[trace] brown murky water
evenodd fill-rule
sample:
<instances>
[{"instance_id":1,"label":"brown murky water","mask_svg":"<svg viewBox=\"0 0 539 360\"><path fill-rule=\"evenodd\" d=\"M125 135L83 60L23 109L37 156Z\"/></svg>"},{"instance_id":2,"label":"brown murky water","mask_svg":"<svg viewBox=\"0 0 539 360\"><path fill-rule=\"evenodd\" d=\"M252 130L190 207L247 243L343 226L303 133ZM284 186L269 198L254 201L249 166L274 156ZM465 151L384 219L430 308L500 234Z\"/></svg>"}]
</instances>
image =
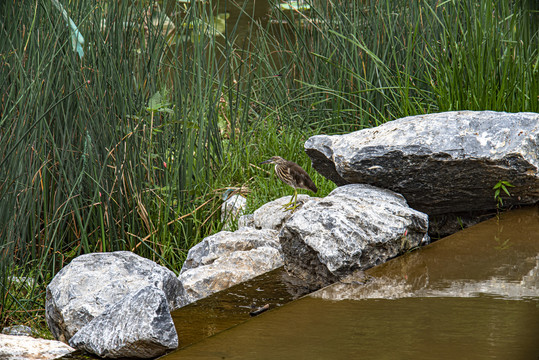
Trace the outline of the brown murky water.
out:
<instances>
[{"instance_id":1,"label":"brown murky water","mask_svg":"<svg viewBox=\"0 0 539 360\"><path fill-rule=\"evenodd\" d=\"M199 302L174 313L182 349L161 358L166 360L179 359L484 359L539 359L539 208L531 208L503 214L499 219L492 219L367 271L367 278L350 278L283 306L291 297L282 281L282 271L266 275L260 287L254 282L242 289L235 286L229 295L223 294ZM250 303L259 306L269 302L273 309L249 320Z\"/></svg>"},{"instance_id":2,"label":"brown murky water","mask_svg":"<svg viewBox=\"0 0 539 360\"><path fill-rule=\"evenodd\" d=\"M178 333L180 347L184 347L251 319L250 312L268 304L270 309L279 307L291 301L294 297L283 279L288 277L282 267L262 275L250 281L238 285L189 305L173 312L172 316Z\"/></svg>"},{"instance_id":3,"label":"brown murky water","mask_svg":"<svg viewBox=\"0 0 539 360\"><path fill-rule=\"evenodd\" d=\"M317 298L307 297L273 312L263 315L246 323L167 356L168 359L396 359L536 359L539 353L538 328L539 310L535 301L516 301L495 299L486 297L466 298L405 298L396 300L328 301Z\"/></svg>"}]
</instances>

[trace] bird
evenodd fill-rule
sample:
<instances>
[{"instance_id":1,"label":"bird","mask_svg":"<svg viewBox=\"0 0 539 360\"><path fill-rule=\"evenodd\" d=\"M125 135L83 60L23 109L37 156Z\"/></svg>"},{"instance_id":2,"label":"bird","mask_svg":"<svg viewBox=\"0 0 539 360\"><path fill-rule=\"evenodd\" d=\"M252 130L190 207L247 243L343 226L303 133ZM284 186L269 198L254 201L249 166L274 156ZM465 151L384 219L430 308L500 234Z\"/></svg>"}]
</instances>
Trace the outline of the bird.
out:
<instances>
[{"instance_id":1,"label":"bird","mask_svg":"<svg viewBox=\"0 0 539 360\"><path fill-rule=\"evenodd\" d=\"M300 188L309 190L316 194L318 189L306 171L294 162L286 160L279 156L274 156L269 159L259 163L260 164L265 164L270 163L275 164L275 171L278 178L288 185L294 188L294 195L289 203L283 206L286 210L293 210L297 208L297 189Z\"/></svg>"}]
</instances>

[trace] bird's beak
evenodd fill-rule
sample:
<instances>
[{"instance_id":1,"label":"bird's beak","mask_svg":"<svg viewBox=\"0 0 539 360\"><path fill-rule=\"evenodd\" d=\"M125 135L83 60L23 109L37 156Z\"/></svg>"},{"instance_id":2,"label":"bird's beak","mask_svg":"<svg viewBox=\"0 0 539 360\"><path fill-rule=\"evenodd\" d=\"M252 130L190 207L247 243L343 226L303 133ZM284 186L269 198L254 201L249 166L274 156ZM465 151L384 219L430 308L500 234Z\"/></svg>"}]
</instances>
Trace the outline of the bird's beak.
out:
<instances>
[{"instance_id":1,"label":"bird's beak","mask_svg":"<svg viewBox=\"0 0 539 360\"><path fill-rule=\"evenodd\" d=\"M262 164L270 163L271 161L271 159L264 161L259 163L259 165Z\"/></svg>"}]
</instances>

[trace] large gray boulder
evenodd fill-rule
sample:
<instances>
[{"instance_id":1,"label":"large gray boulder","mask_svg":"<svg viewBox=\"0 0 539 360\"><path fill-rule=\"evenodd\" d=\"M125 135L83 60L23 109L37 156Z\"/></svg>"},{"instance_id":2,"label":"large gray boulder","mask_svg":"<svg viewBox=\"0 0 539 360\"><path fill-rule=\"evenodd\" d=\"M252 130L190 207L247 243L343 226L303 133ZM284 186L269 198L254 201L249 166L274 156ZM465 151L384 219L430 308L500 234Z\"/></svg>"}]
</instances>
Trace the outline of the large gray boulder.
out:
<instances>
[{"instance_id":1,"label":"large gray boulder","mask_svg":"<svg viewBox=\"0 0 539 360\"><path fill-rule=\"evenodd\" d=\"M222 231L206 238L201 242L190 249L186 260L178 277L182 284L184 291L181 301L182 306L195 301L272 270L283 265L282 256L277 231L268 229L259 230L251 228L243 228L234 232Z\"/></svg>"},{"instance_id":2,"label":"large gray boulder","mask_svg":"<svg viewBox=\"0 0 539 360\"><path fill-rule=\"evenodd\" d=\"M120 301L110 307L79 330L70 340L70 345L78 349L87 351L104 358L153 358L161 355L168 351L178 347L178 336L171 316L167 298L162 290L152 285L148 285L134 293L127 295Z\"/></svg>"},{"instance_id":3,"label":"large gray boulder","mask_svg":"<svg viewBox=\"0 0 539 360\"><path fill-rule=\"evenodd\" d=\"M175 274L166 268L130 252L120 251L109 253L95 253L79 256L61 270L57 274L46 289L46 319L50 330L55 338L67 343L76 332L110 307L120 301L128 294L132 294L149 285L155 286L164 292L171 311L179 307L182 288L180 283Z\"/></svg>"},{"instance_id":4,"label":"large gray boulder","mask_svg":"<svg viewBox=\"0 0 539 360\"><path fill-rule=\"evenodd\" d=\"M506 113L487 111L460 111L407 117L386 123L375 128L366 129L344 135L327 136L323 135L311 137L305 144L306 153L311 157L314 169L338 185L364 183L392 190L403 195L411 207L431 215L469 211L483 211L496 208L493 186L501 180L509 181L516 187L510 188L511 198L504 197L504 205L531 204L539 202L539 113Z\"/></svg>"},{"instance_id":5,"label":"large gray boulder","mask_svg":"<svg viewBox=\"0 0 539 360\"><path fill-rule=\"evenodd\" d=\"M377 265L412 248L428 242L428 216L409 207L402 196L393 192L368 185L353 184L337 188L324 198L311 200L291 216L284 225L279 235L287 271L309 284L312 290L328 285L351 273Z\"/></svg>"}]
</instances>

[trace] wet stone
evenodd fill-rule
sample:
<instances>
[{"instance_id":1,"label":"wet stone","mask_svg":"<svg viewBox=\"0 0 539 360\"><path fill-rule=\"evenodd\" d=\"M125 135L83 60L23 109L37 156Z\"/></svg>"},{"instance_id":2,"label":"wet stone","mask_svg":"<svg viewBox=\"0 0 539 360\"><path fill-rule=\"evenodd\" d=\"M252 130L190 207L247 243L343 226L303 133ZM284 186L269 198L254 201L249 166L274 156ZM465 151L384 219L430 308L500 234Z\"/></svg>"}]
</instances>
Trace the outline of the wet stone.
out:
<instances>
[{"instance_id":1,"label":"wet stone","mask_svg":"<svg viewBox=\"0 0 539 360\"><path fill-rule=\"evenodd\" d=\"M393 192L368 185L353 184L337 188L324 198L310 201L292 215L284 225L279 236L285 260L285 267L291 274L309 284L312 290L328 285L357 270L363 270L382 263L413 248L429 242L427 215L410 208L402 196Z\"/></svg>"},{"instance_id":2,"label":"wet stone","mask_svg":"<svg viewBox=\"0 0 539 360\"><path fill-rule=\"evenodd\" d=\"M183 307L192 302L282 266L283 262L280 246L277 235L277 231L269 229L258 230L251 228L242 228L234 232L222 231L206 238L201 242L190 249L179 276L182 286L182 294L181 303Z\"/></svg>"}]
</instances>

